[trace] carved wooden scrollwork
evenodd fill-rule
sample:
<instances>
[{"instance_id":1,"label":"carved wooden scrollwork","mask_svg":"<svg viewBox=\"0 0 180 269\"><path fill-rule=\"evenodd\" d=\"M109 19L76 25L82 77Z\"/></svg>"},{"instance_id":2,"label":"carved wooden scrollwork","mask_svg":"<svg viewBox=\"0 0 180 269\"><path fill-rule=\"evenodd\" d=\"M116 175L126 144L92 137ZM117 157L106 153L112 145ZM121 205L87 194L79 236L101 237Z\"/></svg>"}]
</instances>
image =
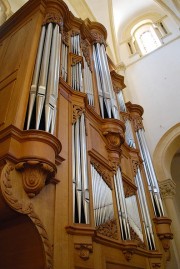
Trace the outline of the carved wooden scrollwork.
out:
<instances>
[{"instance_id":1,"label":"carved wooden scrollwork","mask_svg":"<svg viewBox=\"0 0 180 269\"><path fill-rule=\"evenodd\" d=\"M134 117L132 117L134 128L135 132L136 132L140 129L144 129L143 123L142 120L143 120L142 117L138 116Z\"/></svg>"},{"instance_id":2,"label":"carved wooden scrollwork","mask_svg":"<svg viewBox=\"0 0 180 269\"><path fill-rule=\"evenodd\" d=\"M72 124L74 124L80 116L84 113L85 109L84 108L77 105L73 105L73 117Z\"/></svg>"},{"instance_id":3,"label":"carved wooden scrollwork","mask_svg":"<svg viewBox=\"0 0 180 269\"><path fill-rule=\"evenodd\" d=\"M83 40L82 38L81 43L81 47L83 54L90 69L91 70L92 70L91 66L90 55L89 47L90 45L88 41L87 40Z\"/></svg>"},{"instance_id":4,"label":"carved wooden scrollwork","mask_svg":"<svg viewBox=\"0 0 180 269\"><path fill-rule=\"evenodd\" d=\"M124 193L126 198L132 196L132 195L136 195L136 191L132 186L127 183L128 182L123 181Z\"/></svg>"},{"instance_id":5,"label":"carved wooden scrollwork","mask_svg":"<svg viewBox=\"0 0 180 269\"><path fill-rule=\"evenodd\" d=\"M133 174L134 178L136 176L139 166L139 161L137 160L132 160Z\"/></svg>"},{"instance_id":6,"label":"carved wooden scrollwork","mask_svg":"<svg viewBox=\"0 0 180 269\"><path fill-rule=\"evenodd\" d=\"M102 177L108 186L112 189L112 172L111 172L103 166L96 160L92 158L91 157L91 162L94 166L97 171Z\"/></svg>"},{"instance_id":7,"label":"carved wooden scrollwork","mask_svg":"<svg viewBox=\"0 0 180 269\"><path fill-rule=\"evenodd\" d=\"M118 240L116 239L118 239L117 224L116 220L114 219L112 220L110 220L98 226L96 229L97 234L99 234L110 238Z\"/></svg>"},{"instance_id":8,"label":"carved wooden scrollwork","mask_svg":"<svg viewBox=\"0 0 180 269\"><path fill-rule=\"evenodd\" d=\"M68 47L69 43L69 36L68 32L64 31L62 33L62 40Z\"/></svg>"},{"instance_id":9,"label":"carved wooden scrollwork","mask_svg":"<svg viewBox=\"0 0 180 269\"><path fill-rule=\"evenodd\" d=\"M104 44L104 46L107 46L103 35L100 33L95 31L91 31L91 37L94 43L97 43Z\"/></svg>"},{"instance_id":10,"label":"carved wooden scrollwork","mask_svg":"<svg viewBox=\"0 0 180 269\"><path fill-rule=\"evenodd\" d=\"M14 210L22 214L26 214L32 221L37 229L42 241L44 248L45 255L46 261L46 269L52 269L52 263L53 265L52 258L52 247L49 241L49 239L45 228L37 214L36 214L34 210L33 205L29 200L25 200L23 199L22 201L16 197L13 191L13 188L11 180L11 174L13 170L15 170L14 166L12 164L8 163L3 167L1 178L0 184L1 182L1 190L4 198L8 205Z\"/></svg>"},{"instance_id":11,"label":"carved wooden scrollwork","mask_svg":"<svg viewBox=\"0 0 180 269\"><path fill-rule=\"evenodd\" d=\"M134 230L130 227L130 231L131 239L136 241L137 242L137 246L143 249L147 249L145 243L141 241L141 240Z\"/></svg>"},{"instance_id":12,"label":"carved wooden scrollwork","mask_svg":"<svg viewBox=\"0 0 180 269\"><path fill-rule=\"evenodd\" d=\"M61 16L57 13L50 12L46 14L43 22L43 25L50 23L54 23L59 25L60 27L61 32L62 30L63 24L63 20L62 16Z\"/></svg>"},{"instance_id":13,"label":"carved wooden scrollwork","mask_svg":"<svg viewBox=\"0 0 180 269\"><path fill-rule=\"evenodd\" d=\"M80 258L84 260L88 260L89 258L90 253L94 252L93 251L93 247L92 244L75 244L74 247L79 250L79 254Z\"/></svg>"},{"instance_id":14,"label":"carved wooden scrollwork","mask_svg":"<svg viewBox=\"0 0 180 269\"><path fill-rule=\"evenodd\" d=\"M22 172L22 180L24 189L28 196L31 198L38 194L42 189L47 181L54 177L56 171L54 167L50 166L49 164L38 161L34 161L30 160L32 161L21 162L17 164L15 168L19 171Z\"/></svg>"}]
</instances>

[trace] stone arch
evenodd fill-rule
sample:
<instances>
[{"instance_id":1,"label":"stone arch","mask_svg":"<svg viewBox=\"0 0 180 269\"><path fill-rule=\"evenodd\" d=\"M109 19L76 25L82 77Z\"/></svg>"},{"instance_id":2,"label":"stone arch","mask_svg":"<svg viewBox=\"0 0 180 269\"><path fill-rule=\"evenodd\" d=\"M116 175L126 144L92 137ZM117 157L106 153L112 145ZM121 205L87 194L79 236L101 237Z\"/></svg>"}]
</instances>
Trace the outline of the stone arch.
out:
<instances>
[{"instance_id":1,"label":"stone arch","mask_svg":"<svg viewBox=\"0 0 180 269\"><path fill-rule=\"evenodd\" d=\"M153 159L155 168L158 178L159 181L163 181L163 180L171 178L171 164L173 157L177 151L180 147L180 123L178 123L168 130L162 137L158 143L156 147L153 155Z\"/></svg>"}]
</instances>

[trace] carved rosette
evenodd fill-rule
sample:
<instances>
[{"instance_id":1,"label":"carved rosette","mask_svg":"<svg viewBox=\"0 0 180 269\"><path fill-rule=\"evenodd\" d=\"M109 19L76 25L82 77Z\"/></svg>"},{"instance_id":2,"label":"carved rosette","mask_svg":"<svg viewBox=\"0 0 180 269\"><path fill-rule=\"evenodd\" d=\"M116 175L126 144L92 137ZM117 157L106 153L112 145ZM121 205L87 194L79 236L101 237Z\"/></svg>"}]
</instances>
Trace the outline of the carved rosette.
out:
<instances>
[{"instance_id":1,"label":"carved rosette","mask_svg":"<svg viewBox=\"0 0 180 269\"><path fill-rule=\"evenodd\" d=\"M30 160L32 161L21 162L16 165L16 170L21 172L22 174L22 180L24 189L27 194L30 198L32 198L40 192L44 186L45 186L46 182L50 181L50 179L54 177L56 171L55 167L50 166L49 164L38 161L34 161Z\"/></svg>"},{"instance_id":2,"label":"carved rosette","mask_svg":"<svg viewBox=\"0 0 180 269\"><path fill-rule=\"evenodd\" d=\"M59 25L60 26L60 30L62 33L63 25L63 19L61 15L57 13L54 12L50 12L46 14L43 22L43 25L45 25L49 23L54 23Z\"/></svg>"},{"instance_id":3,"label":"carved rosette","mask_svg":"<svg viewBox=\"0 0 180 269\"><path fill-rule=\"evenodd\" d=\"M94 167L97 171L102 177L108 186L112 189L112 173L98 162L95 159L91 158L91 162L94 166Z\"/></svg>"},{"instance_id":4,"label":"carved rosette","mask_svg":"<svg viewBox=\"0 0 180 269\"><path fill-rule=\"evenodd\" d=\"M79 254L80 258L84 260L88 260L90 255L90 253L94 252L93 251L93 247L92 244L76 244L74 245L75 249L79 250Z\"/></svg>"},{"instance_id":5,"label":"carved rosette","mask_svg":"<svg viewBox=\"0 0 180 269\"><path fill-rule=\"evenodd\" d=\"M173 198L176 192L176 186L175 182L171 179L169 179L159 182L160 191L162 199L171 198Z\"/></svg>"},{"instance_id":6,"label":"carved rosette","mask_svg":"<svg viewBox=\"0 0 180 269\"><path fill-rule=\"evenodd\" d=\"M53 256L52 247L49 240L48 235L45 228L38 215L36 214L34 210L33 205L29 200L25 200L25 199L21 200L17 197L14 194L12 182L11 174L15 169L13 165L9 163L7 163L4 167L2 171L0 183L2 194L4 198L7 203L11 208L19 213L24 214L25 214L31 219L35 226L41 238L43 244L45 255L46 262L46 266L45 269L52 269L53 267Z\"/></svg>"},{"instance_id":7,"label":"carved rosette","mask_svg":"<svg viewBox=\"0 0 180 269\"><path fill-rule=\"evenodd\" d=\"M73 105L73 117L72 124L75 124L79 117L84 113L85 109L82 107L77 105Z\"/></svg>"},{"instance_id":8,"label":"carved rosette","mask_svg":"<svg viewBox=\"0 0 180 269\"><path fill-rule=\"evenodd\" d=\"M115 219L111 220L110 220L98 226L96 229L97 234L99 234L105 236L109 238L116 239L116 240L118 239L117 224L117 223Z\"/></svg>"},{"instance_id":9,"label":"carved rosette","mask_svg":"<svg viewBox=\"0 0 180 269\"><path fill-rule=\"evenodd\" d=\"M82 38L81 43L81 47L83 54L90 69L91 70L92 70L91 65L90 57L90 53L89 49L90 45L88 41L87 40L83 40Z\"/></svg>"},{"instance_id":10,"label":"carved rosette","mask_svg":"<svg viewBox=\"0 0 180 269\"><path fill-rule=\"evenodd\" d=\"M133 251L129 250L124 250L122 251L124 255L126 260L129 262L131 260L134 253Z\"/></svg>"}]
</instances>

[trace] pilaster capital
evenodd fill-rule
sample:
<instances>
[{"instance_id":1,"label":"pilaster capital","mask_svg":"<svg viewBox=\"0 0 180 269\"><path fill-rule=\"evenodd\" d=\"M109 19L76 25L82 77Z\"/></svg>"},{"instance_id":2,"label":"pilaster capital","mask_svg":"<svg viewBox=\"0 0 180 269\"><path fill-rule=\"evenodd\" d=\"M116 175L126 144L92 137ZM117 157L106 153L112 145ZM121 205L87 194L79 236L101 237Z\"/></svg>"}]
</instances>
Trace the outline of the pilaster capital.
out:
<instances>
[{"instance_id":1,"label":"pilaster capital","mask_svg":"<svg viewBox=\"0 0 180 269\"><path fill-rule=\"evenodd\" d=\"M166 180L159 182L159 185L162 199L171 198L173 198L176 192L175 190L176 186L175 182L171 179L166 179Z\"/></svg>"}]
</instances>

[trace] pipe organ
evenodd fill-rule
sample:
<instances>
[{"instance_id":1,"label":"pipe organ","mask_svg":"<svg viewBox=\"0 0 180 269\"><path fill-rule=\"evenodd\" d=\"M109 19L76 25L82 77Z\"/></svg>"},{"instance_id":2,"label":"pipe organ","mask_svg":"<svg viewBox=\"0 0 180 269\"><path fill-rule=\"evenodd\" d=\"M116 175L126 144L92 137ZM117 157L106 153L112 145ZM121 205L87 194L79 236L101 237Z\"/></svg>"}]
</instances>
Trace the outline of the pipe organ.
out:
<instances>
[{"instance_id":1,"label":"pipe organ","mask_svg":"<svg viewBox=\"0 0 180 269\"><path fill-rule=\"evenodd\" d=\"M0 72L0 105L3 109L0 115L0 136L2 143L0 151L0 183L1 188L0 203L0 217L8 226L10 218L13 229L11 241L16 241L18 234L22 229L21 245L18 249L14 247L10 255L15 258L18 256L16 268L62 268L90 269L141 268L165 268L167 260L170 254L169 243L172 238L170 227L171 219L165 218L157 180L146 141L142 120L143 108L139 105L125 102L123 95L125 89L124 78L116 72L106 53L107 30L100 23L76 18L62 0L31 0L15 14L0 29L0 44L1 66L5 66ZM6 239L8 235L7 231L2 229L3 241L1 253L7 253L0 263L0 267L8 269L12 268ZM29 230L32 238L28 243L24 231ZM31 259L34 247L39 259ZM17 220L22 225L20 230L16 224ZM22 260L23 247L27 249Z\"/></svg>"}]
</instances>

